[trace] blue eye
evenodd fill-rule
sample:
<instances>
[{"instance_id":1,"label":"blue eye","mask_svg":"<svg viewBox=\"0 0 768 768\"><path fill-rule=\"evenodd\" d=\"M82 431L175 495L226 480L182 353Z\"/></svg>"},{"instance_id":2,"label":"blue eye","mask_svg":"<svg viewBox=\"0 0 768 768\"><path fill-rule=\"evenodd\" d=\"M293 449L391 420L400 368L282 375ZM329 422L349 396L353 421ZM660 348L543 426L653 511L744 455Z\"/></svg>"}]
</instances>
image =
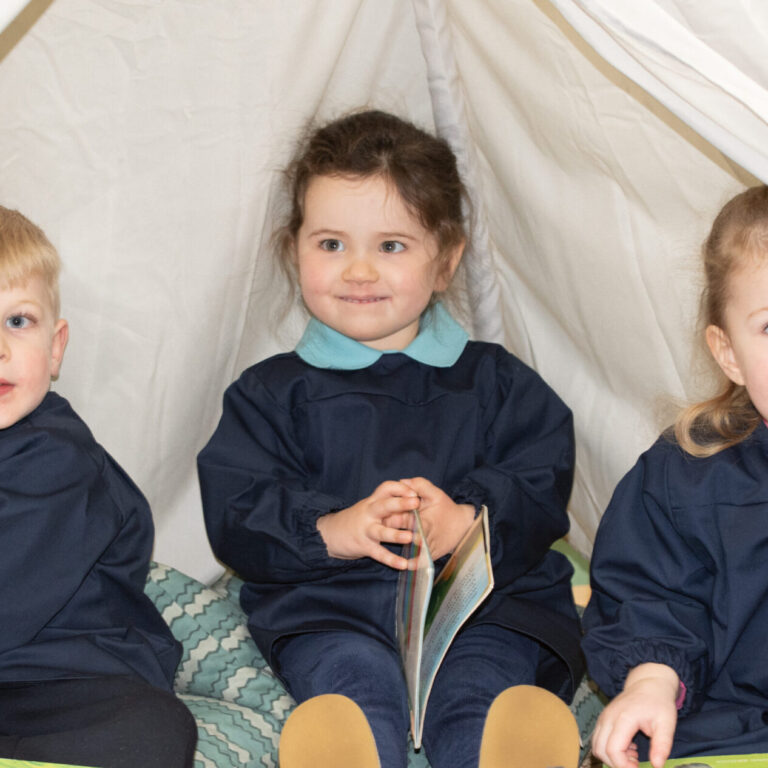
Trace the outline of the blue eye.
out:
<instances>
[{"instance_id":1,"label":"blue eye","mask_svg":"<svg viewBox=\"0 0 768 768\"><path fill-rule=\"evenodd\" d=\"M26 328L32 323L32 319L24 315L10 315L5 322L6 327L16 330Z\"/></svg>"},{"instance_id":2,"label":"blue eye","mask_svg":"<svg viewBox=\"0 0 768 768\"><path fill-rule=\"evenodd\" d=\"M340 252L345 250L344 244L340 240L329 238L321 241L320 245L321 249L331 252Z\"/></svg>"},{"instance_id":3,"label":"blue eye","mask_svg":"<svg viewBox=\"0 0 768 768\"><path fill-rule=\"evenodd\" d=\"M405 245L398 241L384 241L381 245L381 250L387 253L399 253L405 250Z\"/></svg>"}]
</instances>

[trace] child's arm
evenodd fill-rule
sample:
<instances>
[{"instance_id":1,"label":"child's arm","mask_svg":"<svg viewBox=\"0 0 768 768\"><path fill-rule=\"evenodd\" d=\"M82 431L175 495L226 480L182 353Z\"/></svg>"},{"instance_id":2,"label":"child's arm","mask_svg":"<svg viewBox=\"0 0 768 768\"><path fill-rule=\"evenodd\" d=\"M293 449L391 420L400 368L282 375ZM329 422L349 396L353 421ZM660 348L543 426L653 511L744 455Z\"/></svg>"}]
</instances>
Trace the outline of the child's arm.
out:
<instances>
[{"instance_id":1,"label":"child's arm","mask_svg":"<svg viewBox=\"0 0 768 768\"><path fill-rule=\"evenodd\" d=\"M397 482L383 483L367 499L357 500L318 491L308 479L309 472L304 463L305 448L300 435L296 435L293 414L273 397L254 369L250 369L226 391L221 421L211 439L198 458L198 469L205 520L210 541L217 557L249 581L294 584L321 577L336 570L350 568L349 559L370 557L395 568L405 567L406 561L383 546L381 542L402 544L412 540L404 517L399 526L390 522L391 515L407 515L419 504L411 489Z\"/></svg>"},{"instance_id":2,"label":"child's arm","mask_svg":"<svg viewBox=\"0 0 768 768\"><path fill-rule=\"evenodd\" d=\"M515 582L522 576L530 574L545 558L553 542L565 534L569 526L566 508L573 478L574 440L571 412L538 374L499 347L492 359L481 360L477 376L495 380L492 398L484 404L482 424L484 447L475 467L454 485L443 489L458 504L468 504L477 509L484 504L488 506L493 570L497 590ZM541 584L533 585L536 576L529 579L531 589L541 588ZM527 590L529 586L521 584L520 589Z\"/></svg>"},{"instance_id":3,"label":"child's arm","mask_svg":"<svg viewBox=\"0 0 768 768\"><path fill-rule=\"evenodd\" d=\"M657 762L665 751L677 719L673 709L679 681L686 686L685 700L681 702L681 715L697 708L712 676L710 649L714 647L710 602L713 591L714 569L700 558L706 554L696 536L679 527L686 518L672 497L681 490L678 469L688 470L688 461L676 446L661 440L643 455L618 486L598 529L591 564L592 597L583 617L585 636L582 644L591 675L608 696L616 696L616 707L607 709L609 719L629 708L632 714L640 708L636 694L626 695L643 670L668 670L669 682L645 717L630 714L625 728L653 729L657 735L652 753ZM709 510L695 510L696 515L709 514Z\"/></svg>"},{"instance_id":4,"label":"child's arm","mask_svg":"<svg viewBox=\"0 0 768 768\"><path fill-rule=\"evenodd\" d=\"M595 755L613 768L630 768L637 765L638 759L637 749L632 740L639 730L651 739L649 759L654 768L662 768L671 751L677 717L676 700L678 696L679 680L677 673L671 668L663 664L646 663L633 668L628 675L622 692L601 712L592 739L592 750Z\"/></svg>"},{"instance_id":5,"label":"child's arm","mask_svg":"<svg viewBox=\"0 0 768 768\"><path fill-rule=\"evenodd\" d=\"M247 581L298 584L348 565L346 561L330 558L317 527L318 517L347 506L349 500L315 490L307 483L302 440L295 434L292 414L286 411L261 381L257 370L250 369L228 388L224 397L223 412L216 430L198 457L198 471L206 528L214 553Z\"/></svg>"},{"instance_id":6,"label":"child's arm","mask_svg":"<svg viewBox=\"0 0 768 768\"><path fill-rule=\"evenodd\" d=\"M55 430L29 428L4 434L0 448L0 540L2 544L0 562L0 653L32 643L47 625L64 610L102 554L112 545L129 510L118 507L111 487L104 482L94 458L79 447L79 440L93 441L82 422L69 419L69 405L63 404L56 408L65 415ZM152 531L149 522L144 538L137 534L134 541L141 550L121 552L116 545L111 556L123 555L131 565L126 567L142 589L152 545ZM145 499L136 491L131 500L151 520ZM82 434L71 440L67 430L80 429ZM122 500L122 490L115 487L114 492Z\"/></svg>"}]
</instances>

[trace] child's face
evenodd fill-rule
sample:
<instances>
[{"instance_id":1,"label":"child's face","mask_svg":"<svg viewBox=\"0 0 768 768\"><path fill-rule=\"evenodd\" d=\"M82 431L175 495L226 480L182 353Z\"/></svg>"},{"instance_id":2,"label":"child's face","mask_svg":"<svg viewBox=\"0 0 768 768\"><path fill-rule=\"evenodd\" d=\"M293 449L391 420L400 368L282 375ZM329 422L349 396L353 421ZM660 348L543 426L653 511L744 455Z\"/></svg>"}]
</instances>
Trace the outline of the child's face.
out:
<instances>
[{"instance_id":1,"label":"child's face","mask_svg":"<svg viewBox=\"0 0 768 768\"><path fill-rule=\"evenodd\" d=\"M317 319L345 335L376 349L404 349L418 333L420 317L434 293L445 289L461 256L462 247L457 247L448 269L440 269L436 258L438 249L436 240L405 207L397 190L381 177L351 178L319 176L312 178L305 194L303 223L297 235L296 246L301 290L306 307Z\"/></svg>"},{"instance_id":2,"label":"child's face","mask_svg":"<svg viewBox=\"0 0 768 768\"><path fill-rule=\"evenodd\" d=\"M707 342L715 358L728 377L734 382L745 386L755 407L764 419L768 419L768 253L763 258L749 261L730 276L728 284L728 295L725 308L725 330L710 325L707 329Z\"/></svg>"},{"instance_id":3,"label":"child's face","mask_svg":"<svg viewBox=\"0 0 768 768\"><path fill-rule=\"evenodd\" d=\"M23 285L10 288L0 288L0 317L2 321L0 328L0 429L4 429L14 424L35 409L41 402L49 389L51 378L58 374L67 340L68 332L66 321L54 318L48 295L41 277L33 276Z\"/></svg>"}]
</instances>

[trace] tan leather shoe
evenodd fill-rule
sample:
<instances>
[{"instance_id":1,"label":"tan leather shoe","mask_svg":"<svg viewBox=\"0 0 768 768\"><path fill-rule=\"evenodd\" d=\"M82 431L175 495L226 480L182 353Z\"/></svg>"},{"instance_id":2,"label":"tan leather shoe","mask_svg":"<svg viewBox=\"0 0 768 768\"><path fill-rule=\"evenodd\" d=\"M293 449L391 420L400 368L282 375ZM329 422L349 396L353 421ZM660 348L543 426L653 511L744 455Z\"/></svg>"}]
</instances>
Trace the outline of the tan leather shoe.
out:
<instances>
[{"instance_id":1,"label":"tan leather shoe","mask_svg":"<svg viewBox=\"0 0 768 768\"><path fill-rule=\"evenodd\" d=\"M284 724L280 738L278 754L280 768L381 768L373 735L365 715L357 704L345 696L334 694L326 694L309 699L296 707Z\"/></svg>"},{"instance_id":2,"label":"tan leather shoe","mask_svg":"<svg viewBox=\"0 0 768 768\"><path fill-rule=\"evenodd\" d=\"M489 710L484 728L479 763L479 768L578 768L580 745L579 730L576 721L567 705L559 698L545 689L534 686L523 685L505 689L494 701Z\"/></svg>"}]
</instances>

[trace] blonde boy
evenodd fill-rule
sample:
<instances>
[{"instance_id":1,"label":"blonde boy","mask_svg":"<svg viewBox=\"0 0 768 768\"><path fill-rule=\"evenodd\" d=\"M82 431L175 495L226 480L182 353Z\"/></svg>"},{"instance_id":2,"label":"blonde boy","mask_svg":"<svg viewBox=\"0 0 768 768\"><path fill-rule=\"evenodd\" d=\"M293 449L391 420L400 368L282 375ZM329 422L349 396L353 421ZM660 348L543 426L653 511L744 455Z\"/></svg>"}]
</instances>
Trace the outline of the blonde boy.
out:
<instances>
[{"instance_id":1,"label":"blonde boy","mask_svg":"<svg viewBox=\"0 0 768 768\"><path fill-rule=\"evenodd\" d=\"M41 403L49 389L51 379L58 375L68 337L68 323L59 317L59 302L58 281L60 263L58 255L41 230L16 211L0 207L0 314L3 319L0 340L0 429L5 429L29 414Z\"/></svg>"},{"instance_id":2,"label":"blonde boy","mask_svg":"<svg viewBox=\"0 0 768 768\"><path fill-rule=\"evenodd\" d=\"M0 757L115 768L185 768L192 765L196 728L189 713L170 691L180 651L164 622L143 591L153 539L153 525L149 507L137 487L98 443L64 398L49 391L51 379L58 375L68 339L68 323L59 317L59 255L39 228L17 212L0 206Z\"/></svg>"}]
</instances>

